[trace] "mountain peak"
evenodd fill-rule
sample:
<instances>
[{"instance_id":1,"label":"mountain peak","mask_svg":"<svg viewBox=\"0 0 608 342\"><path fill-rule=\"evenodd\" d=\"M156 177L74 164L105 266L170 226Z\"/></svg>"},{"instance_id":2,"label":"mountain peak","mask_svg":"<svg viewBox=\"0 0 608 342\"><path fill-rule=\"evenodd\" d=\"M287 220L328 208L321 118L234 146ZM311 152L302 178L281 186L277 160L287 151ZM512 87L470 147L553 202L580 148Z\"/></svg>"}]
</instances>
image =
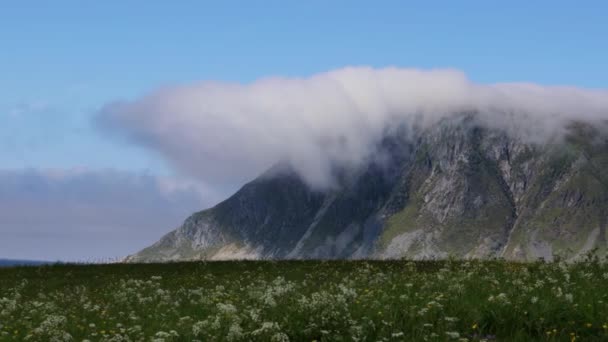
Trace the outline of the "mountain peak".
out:
<instances>
[{"instance_id":1,"label":"mountain peak","mask_svg":"<svg viewBox=\"0 0 608 342\"><path fill-rule=\"evenodd\" d=\"M450 256L462 258L485 258L502 257L519 260L550 259L557 255L567 258L576 258L593 249L606 253L606 224L608 213L608 180L601 171L608 167L608 141L605 127L575 122L568 126L564 137L539 143L531 139L523 139L509 130L497 129L484 123L477 113L464 113L423 129L397 127L387 132L363 164L338 166L333 171L334 185L322 188L312 186L286 162L278 163L232 196L214 207L192 215L181 227L165 236L156 244L128 258L129 261L155 261L185 259L259 258L444 258Z\"/></svg>"}]
</instances>

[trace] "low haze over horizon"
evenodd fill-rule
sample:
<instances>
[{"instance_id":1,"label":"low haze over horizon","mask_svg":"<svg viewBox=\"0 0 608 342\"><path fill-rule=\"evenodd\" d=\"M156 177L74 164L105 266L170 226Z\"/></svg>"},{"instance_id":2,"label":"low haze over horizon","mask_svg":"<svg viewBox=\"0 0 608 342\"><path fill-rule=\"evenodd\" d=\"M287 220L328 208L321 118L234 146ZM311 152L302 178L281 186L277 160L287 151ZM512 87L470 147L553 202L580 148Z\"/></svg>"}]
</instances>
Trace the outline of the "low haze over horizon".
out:
<instances>
[{"instance_id":1,"label":"low haze over horizon","mask_svg":"<svg viewBox=\"0 0 608 342\"><path fill-rule=\"evenodd\" d=\"M328 159L357 164L389 119L389 108L401 111L444 112L452 108L497 108L516 100L517 110L535 112L543 126L535 132L543 136L548 124L575 117L596 117L606 114L608 79L605 14L608 4L599 1L567 2L555 1L492 3L484 1L449 3L384 1L379 3L358 1L258 2L202 2L158 3L132 1L78 2L8 1L0 12L0 230L0 258L45 260L90 261L119 258L149 245L182 222L190 213L216 204L279 159L289 159L311 187L325 187L332 181L326 173ZM310 142L336 130L348 141L342 150L320 152ZM580 114L573 109L585 100Z\"/></svg>"}]
</instances>

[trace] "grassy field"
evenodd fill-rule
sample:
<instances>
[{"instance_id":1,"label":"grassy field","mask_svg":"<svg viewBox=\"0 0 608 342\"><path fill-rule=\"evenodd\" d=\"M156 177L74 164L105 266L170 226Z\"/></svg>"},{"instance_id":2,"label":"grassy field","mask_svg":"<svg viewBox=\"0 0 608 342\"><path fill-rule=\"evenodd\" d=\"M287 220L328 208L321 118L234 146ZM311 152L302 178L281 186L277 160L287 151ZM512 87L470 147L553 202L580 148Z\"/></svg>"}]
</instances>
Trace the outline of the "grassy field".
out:
<instances>
[{"instance_id":1,"label":"grassy field","mask_svg":"<svg viewBox=\"0 0 608 342\"><path fill-rule=\"evenodd\" d=\"M390 261L284 261L197 262L162 264L62 265L0 269L0 341L359 341L608 341L608 265L592 260L575 264L545 263L518 264L501 261L430 261L424 262Z\"/></svg>"}]
</instances>

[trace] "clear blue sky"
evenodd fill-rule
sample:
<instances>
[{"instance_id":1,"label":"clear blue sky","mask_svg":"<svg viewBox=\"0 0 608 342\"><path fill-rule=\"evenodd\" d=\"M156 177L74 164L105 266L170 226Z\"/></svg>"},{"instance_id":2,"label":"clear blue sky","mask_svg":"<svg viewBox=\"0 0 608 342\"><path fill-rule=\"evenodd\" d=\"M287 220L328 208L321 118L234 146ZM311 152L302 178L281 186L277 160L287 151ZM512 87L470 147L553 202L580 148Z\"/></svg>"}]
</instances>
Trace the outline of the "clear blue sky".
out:
<instances>
[{"instance_id":1,"label":"clear blue sky","mask_svg":"<svg viewBox=\"0 0 608 342\"><path fill-rule=\"evenodd\" d=\"M602 1L524 1L518 2L466 1L458 2L438 1L180 1L4 1L0 13L0 118L23 111L33 113L0 126L0 166L10 167L117 166L124 168L164 168L159 161L134 148L110 143L91 130L88 118L102 103L121 98L130 98L159 86L208 79L245 82L269 75L303 76L347 65L431 67L453 67L465 71L472 80L479 82L529 81L546 84L565 84L589 87L604 87L608 84L607 3Z\"/></svg>"},{"instance_id":2,"label":"clear blue sky","mask_svg":"<svg viewBox=\"0 0 608 342\"><path fill-rule=\"evenodd\" d=\"M130 99L160 86L207 80L247 82L266 76L303 76L351 65L416 67L421 68L452 67L464 71L472 81L484 83L520 81L599 88L608 87L608 2L604 1L190 1L62 1L5 0L0 6L0 170L89 168L95 170L110 169L134 172L145 170L155 176L169 176L173 172L158 156L132 144L109 137L95 129L91 122L96 111L106 103L119 99Z\"/></svg>"}]
</instances>

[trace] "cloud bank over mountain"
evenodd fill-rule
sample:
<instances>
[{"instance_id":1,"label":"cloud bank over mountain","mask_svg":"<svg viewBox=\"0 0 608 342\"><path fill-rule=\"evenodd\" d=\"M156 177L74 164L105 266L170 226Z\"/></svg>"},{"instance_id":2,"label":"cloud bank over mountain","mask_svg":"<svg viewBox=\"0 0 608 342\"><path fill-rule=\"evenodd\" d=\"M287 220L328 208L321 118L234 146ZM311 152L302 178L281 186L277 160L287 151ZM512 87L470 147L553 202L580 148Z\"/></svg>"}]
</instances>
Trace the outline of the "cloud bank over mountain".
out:
<instances>
[{"instance_id":1,"label":"cloud bank over mountain","mask_svg":"<svg viewBox=\"0 0 608 342\"><path fill-rule=\"evenodd\" d=\"M306 181L313 186L324 187L332 183L331 165L358 165L374 152L374 147L387 130L398 125L423 128L452 115L464 112L478 112L480 119L489 126L505 129L532 141L545 142L560 135L566 125L573 120L605 122L608 118L608 91L520 83L484 85L472 82L460 71L451 69L425 70L394 68L375 69L364 67L350 67L318 74L305 78L266 78L247 84L212 82L162 88L135 100L111 103L101 110L97 118L98 125L158 152L180 171L205 183L219 185L242 183L254 177L279 160L288 160Z\"/></svg>"},{"instance_id":2,"label":"cloud bank over mountain","mask_svg":"<svg viewBox=\"0 0 608 342\"><path fill-rule=\"evenodd\" d=\"M212 203L201 198L201 190L190 184L157 177L148 174L106 170L94 170L80 169L58 170L25 169L21 170L0 170L0 258L5 257L29 259L46 259L77 260L86 254L91 262L104 257L121 257L131 252L136 245L143 246L155 240L171 227L176 227L190 213Z\"/></svg>"}]
</instances>

